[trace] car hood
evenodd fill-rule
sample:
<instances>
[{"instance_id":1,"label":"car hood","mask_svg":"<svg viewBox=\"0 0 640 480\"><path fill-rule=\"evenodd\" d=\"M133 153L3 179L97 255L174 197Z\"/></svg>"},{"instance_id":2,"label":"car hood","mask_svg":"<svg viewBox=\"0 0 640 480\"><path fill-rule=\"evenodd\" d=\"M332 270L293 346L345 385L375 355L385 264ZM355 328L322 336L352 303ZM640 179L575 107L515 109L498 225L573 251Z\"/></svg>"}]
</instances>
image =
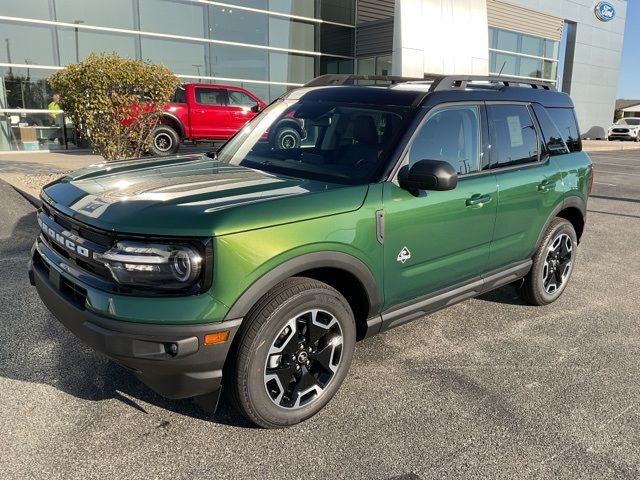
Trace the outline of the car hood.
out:
<instances>
[{"instance_id":1,"label":"car hood","mask_svg":"<svg viewBox=\"0 0 640 480\"><path fill-rule=\"evenodd\" d=\"M43 200L62 212L81 222L106 230L124 233L166 235L215 236L357 210L363 203L368 186L349 186L277 175L244 167L228 165L205 156L140 159L99 164L69 174L44 187L42 194Z\"/></svg>"}]
</instances>

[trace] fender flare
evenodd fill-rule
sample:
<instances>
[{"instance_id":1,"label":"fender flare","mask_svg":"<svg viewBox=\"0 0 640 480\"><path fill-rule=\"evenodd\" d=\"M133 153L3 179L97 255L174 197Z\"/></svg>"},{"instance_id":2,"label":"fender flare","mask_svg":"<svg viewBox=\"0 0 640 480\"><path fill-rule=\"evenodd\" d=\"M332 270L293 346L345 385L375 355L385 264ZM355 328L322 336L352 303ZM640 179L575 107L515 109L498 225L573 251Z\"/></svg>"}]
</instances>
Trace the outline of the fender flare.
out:
<instances>
[{"instance_id":1,"label":"fender flare","mask_svg":"<svg viewBox=\"0 0 640 480\"><path fill-rule=\"evenodd\" d=\"M369 302L369 316L379 313L380 302L375 278L368 267L359 259L346 253L335 251L323 251L300 255L288 260L262 275L243 292L233 304L224 319L231 320L245 317L256 302L276 285L288 278L308 270L319 268L337 268L345 271L353 275L360 281L366 292Z\"/></svg>"},{"instance_id":2,"label":"fender flare","mask_svg":"<svg viewBox=\"0 0 640 480\"><path fill-rule=\"evenodd\" d=\"M575 208L579 210L583 218L583 221L586 221L587 210L586 209L586 202L580 197L575 195L571 195L566 197L554 207L544 224L537 238L534 248L529 256L532 256L540 244L543 236L552 220L563 210L570 208Z\"/></svg>"},{"instance_id":3,"label":"fender flare","mask_svg":"<svg viewBox=\"0 0 640 480\"><path fill-rule=\"evenodd\" d=\"M167 112L163 112L162 116L161 123L165 124L170 127L174 124L178 127L177 132L181 140L184 138L184 126L179 118L175 115L171 113ZM163 121L167 120L168 118L171 124L168 124Z\"/></svg>"}]
</instances>

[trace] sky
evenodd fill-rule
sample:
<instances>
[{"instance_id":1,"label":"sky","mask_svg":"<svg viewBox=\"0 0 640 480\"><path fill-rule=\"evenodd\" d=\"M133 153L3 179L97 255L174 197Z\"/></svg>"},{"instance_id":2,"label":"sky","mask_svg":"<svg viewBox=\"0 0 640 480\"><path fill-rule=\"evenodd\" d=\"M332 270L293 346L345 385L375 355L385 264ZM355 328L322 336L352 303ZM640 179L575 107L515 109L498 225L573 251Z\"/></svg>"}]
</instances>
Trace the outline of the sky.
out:
<instances>
[{"instance_id":1,"label":"sky","mask_svg":"<svg viewBox=\"0 0 640 480\"><path fill-rule=\"evenodd\" d=\"M640 99L640 0L628 0L627 5L626 21L621 62L619 77L617 98L630 99Z\"/></svg>"}]
</instances>

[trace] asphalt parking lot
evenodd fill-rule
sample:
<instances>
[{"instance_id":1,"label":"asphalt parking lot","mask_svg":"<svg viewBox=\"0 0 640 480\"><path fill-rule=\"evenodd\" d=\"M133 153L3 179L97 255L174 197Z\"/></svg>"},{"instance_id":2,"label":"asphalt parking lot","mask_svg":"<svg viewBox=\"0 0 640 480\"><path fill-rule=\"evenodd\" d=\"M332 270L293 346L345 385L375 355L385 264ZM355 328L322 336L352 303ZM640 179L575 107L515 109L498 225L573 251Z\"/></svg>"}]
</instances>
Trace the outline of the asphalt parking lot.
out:
<instances>
[{"instance_id":1,"label":"asphalt parking lot","mask_svg":"<svg viewBox=\"0 0 640 480\"><path fill-rule=\"evenodd\" d=\"M463 303L357 344L353 367L337 396L320 414L305 423L286 430L268 431L252 428L226 404L212 417L190 401L171 401L160 398L125 371L90 350L64 329L46 310L26 278L27 252L37 232L33 208L9 187L0 185L0 478L319 478L427 479L436 478L640 478L640 150L592 153L597 175L587 225L571 284L558 302L546 308L524 306L509 287Z\"/></svg>"}]
</instances>

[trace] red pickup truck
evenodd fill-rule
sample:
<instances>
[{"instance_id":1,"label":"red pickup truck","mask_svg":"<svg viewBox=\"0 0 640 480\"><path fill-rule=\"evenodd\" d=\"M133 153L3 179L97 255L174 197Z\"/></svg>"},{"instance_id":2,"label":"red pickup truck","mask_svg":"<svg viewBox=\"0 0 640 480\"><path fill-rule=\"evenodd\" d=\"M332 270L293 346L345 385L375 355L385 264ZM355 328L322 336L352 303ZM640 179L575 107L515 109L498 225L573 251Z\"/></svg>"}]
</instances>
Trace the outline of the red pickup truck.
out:
<instances>
[{"instance_id":1,"label":"red pickup truck","mask_svg":"<svg viewBox=\"0 0 640 480\"><path fill-rule=\"evenodd\" d=\"M196 83L188 83L178 87L171 102L165 106L162 122L154 131L151 150L154 155L164 156L176 153L182 140L197 141L223 141L229 138L261 109L265 107L265 102L246 89L231 85ZM273 140L282 148L298 148L304 135L304 130L299 121L293 120L279 124Z\"/></svg>"}]
</instances>

